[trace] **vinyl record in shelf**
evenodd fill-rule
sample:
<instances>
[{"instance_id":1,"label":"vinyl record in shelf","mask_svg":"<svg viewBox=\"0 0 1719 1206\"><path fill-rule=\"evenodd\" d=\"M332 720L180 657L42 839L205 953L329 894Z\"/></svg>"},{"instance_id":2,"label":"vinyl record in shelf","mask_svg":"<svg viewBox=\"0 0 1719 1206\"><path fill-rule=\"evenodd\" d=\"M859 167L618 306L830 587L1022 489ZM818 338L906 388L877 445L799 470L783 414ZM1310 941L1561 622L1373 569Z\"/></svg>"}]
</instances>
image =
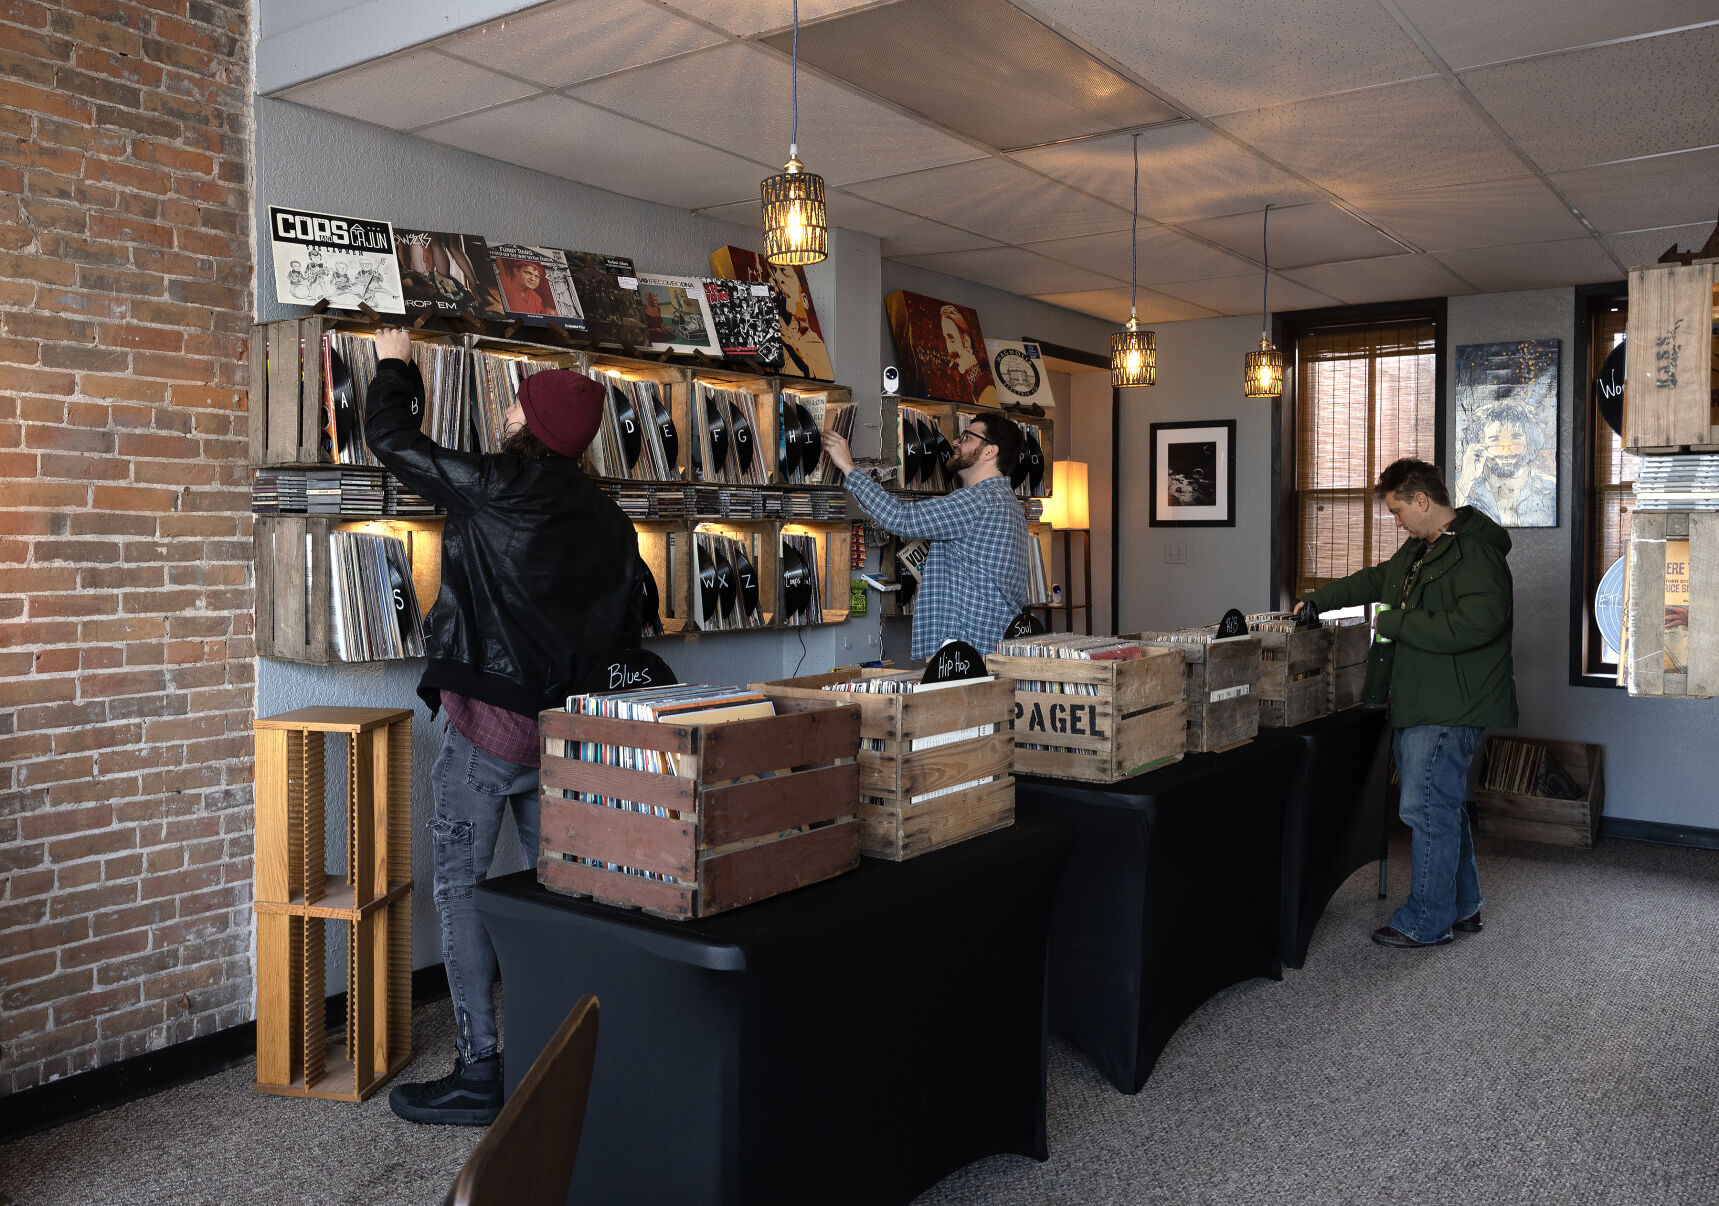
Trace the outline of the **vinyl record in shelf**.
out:
<instances>
[{"instance_id":1,"label":"vinyl record in shelf","mask_svg":"<svg viewBox=\"0 0 1719 1206\"><path fill-rule=\"evenodd\" d=\"M926 447L926 428L917 418L908 417L903 424L904 452L906 484L918 483L924 478L929 462Z\"/></svg>"},{"instance_id":2,"label":"vinyl record in shelf","mask_svg":"<svg viewBox=\"0 0 1719 1206\"><path fill-rule=\"evenodd\" d=\"M707 477L714 479L726 466L730 438L724 404L713 395L707 395L705 399L706 426L711 454L711 463L706 469Z\"/></svg>"},{"instance_id":3,"label":"vinyl record in shelf","mask_svg":"<svg viewBox=\"0 0 1719 1206\"><path fill-rule=\"evenodd\" d=\"M808 610L812 597L812 584L811 571L798 551L785 543L781 550L783 603L785 612L789 615L795 615Z\"/></svg>"},{"instance_id":4,"label":"vinyl record in shelf","mask_svg":"<svg viewBox=\"0 0 1719 1206\"><path fill-rule=\"evenodd\" d=\"M1036 495L1043 480L1045 465L1044 453L1035 432L1029 430L1026 436L1022 459L1027 465L1027 477L1032 490Z\"/></svg>"},{"instance_id":5,"label":"vinyl record in shelf","mask_svg":"<svg viewBox=\"0 0 1719 1206\"><path fill-rule=\"evenodd\" d=\"M721 614L725 617L732 615L737 595L737 588L733 567L720 547L714 551L715 573L715 580Z\"/></svg>"},{"instance_id":6,"label":"vinyl record in shelf","mask_svg":"<svg viewBox=\"0 0 1719 1206\"><path fill-rule=\"evenodd\" d=\"M651 417L659 430L666 469L672 474L678 467L678 456L679 452L678 435L669 408L653 390L650 395L649 406L654 413Z\"/></svg>"},{"instance_id":7,"label":"vinyl record in shelf","mask_svg":"<svg viewBox=\"0 0 1719 1206\"><path fill-rule=\"evenodd\" d=\"M742 544L737 541L734 547L734 575L738 585L743 618L752 615L757 612L759 604L759 589L756 571Z\"/></svg>"},{"instance_id":8,"label":"vinyl record in shelf","mask_svg":"<svg viewBox=\"0 0 1719 1206\"><path fill-rule=\"evenodd\" d=\"M738 472L744 474L751 470L755 454L755 435L749 422L738 407L733 407L730 413L730 427Z\"/></svg>"},{"instance_id":9,"label":"vinyl record in shelf","mask_svg":"<svg viewBox=\"0 0 1719 1206\"><path fill-rule=\"evenodd\" d=\"M638 585L642 600L642 635L651 636L661 636L664 632L660 616L660 597L655 577L648 563L641 557L638 561Z\"/></svg>"},{"instance_id":10,"label":"vinyl record in shelf","mask_svg":"<svg viewBox=\"0 0 1719 1206\"><path fill-rule=\"evenodd\" d=\"M608 386L616 421L616 429L626 467L629 471L636 466L642 446L642 433L640 429L640 421L633 399L628 391L618 388L612 380Z\"/></svg>"},{"instance_id":11,"label":"vinyl record in shelf","mask_svg":"<svg viewBox=\"0 0 1719 1206\"><path fill-rule=\"evenodd\" d=\"M719 614L718 607L720 598L715 565L701 557L698 572L700 596L704 621L707 626L714 624Z\"/></svg>"}]
</instances>

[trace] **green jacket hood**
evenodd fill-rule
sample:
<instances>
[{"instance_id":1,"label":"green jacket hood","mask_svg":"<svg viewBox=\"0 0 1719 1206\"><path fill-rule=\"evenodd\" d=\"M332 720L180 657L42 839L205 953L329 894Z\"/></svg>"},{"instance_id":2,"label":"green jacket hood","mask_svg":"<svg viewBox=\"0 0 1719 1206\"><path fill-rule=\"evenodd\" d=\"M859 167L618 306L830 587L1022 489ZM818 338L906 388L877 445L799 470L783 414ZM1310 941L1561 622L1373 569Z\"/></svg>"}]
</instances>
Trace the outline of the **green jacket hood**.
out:
<instances>
[{"instance_id":1,"label":"green jacket hood","mask_svg":"<svg viewBox=\"0 0 1719 1206\"><path fill-rule=\"evenodd\" d=\"M1512 541L1508 532L1484 513L1471 506L1464 506L1456 510L1456 516L1451 525L1451 531L1462 537L1483 542L1495 548L1502 554L1507 555L1512 547Z\"/></svg>"}]
</instances>

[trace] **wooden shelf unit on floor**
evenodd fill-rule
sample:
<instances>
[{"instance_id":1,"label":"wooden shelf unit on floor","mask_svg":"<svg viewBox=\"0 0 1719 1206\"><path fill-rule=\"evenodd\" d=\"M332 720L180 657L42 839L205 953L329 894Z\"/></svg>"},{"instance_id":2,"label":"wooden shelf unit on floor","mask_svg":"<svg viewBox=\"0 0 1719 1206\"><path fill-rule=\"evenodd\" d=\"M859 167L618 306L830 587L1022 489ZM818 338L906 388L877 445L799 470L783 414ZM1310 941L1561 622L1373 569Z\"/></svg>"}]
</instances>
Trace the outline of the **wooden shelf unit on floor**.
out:
<instances>
[{"instance_id":1,"label":"wooden shelf unit on floor","mask_svg":"<svg viewBox=\"0 0 1719 1206\"><path fill-rule=\"evenodd\" d=\"M410 1007L411 937L412 712L404 710L320 706L255 720L256 788L257 1092L361 1102L405 1066L413 1056ZM346 868L332 881L325 867L328 734L345 736ZM342 1038L326 1022L325 930L330 920L347 926L347 1006Z\"/></svg>"}]
</instances>

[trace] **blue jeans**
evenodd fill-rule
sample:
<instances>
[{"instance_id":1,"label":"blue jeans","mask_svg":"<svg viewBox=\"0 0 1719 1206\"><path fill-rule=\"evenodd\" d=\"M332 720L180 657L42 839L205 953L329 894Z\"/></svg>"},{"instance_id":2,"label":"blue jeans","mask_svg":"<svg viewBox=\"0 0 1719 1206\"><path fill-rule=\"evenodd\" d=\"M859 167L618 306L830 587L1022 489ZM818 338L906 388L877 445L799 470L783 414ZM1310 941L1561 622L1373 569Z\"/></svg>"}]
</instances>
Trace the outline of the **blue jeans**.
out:
<instances>
[{"instance_id":1,"label":"blue jeans","mask_svg":"<svg viewBox=\"0 0 1719 1206\"><path fill-rule=\"evenodd\" d=\"M540 812L538 768L516 765L479 749L449 723L431 774L436 818L429 824L434 846L434 900L440 916L445 967L457 1025L456 1044L467 1063L495 1054L499 1046L492 993L497 974L497 959L489 937L473 906L473 888L489 875L505 809L511 803L521 845L529 858L536 859L539 840Z\"/></svg>"},{"instance_id":2,"label":"blue jeans","mask_svg":"<svg viewBox=\"0 0 1719 1206\"><path fill-rule=\"evenodd\" d=\"M1473 915L1482 905L1470 822L1466 808L1468 770L1483 733L1482 728L1427 725L1394 729L1393 744L1400 787L1400 816L1411 830L1411 889L1407 900L1391 919L1390 926L1417 942L1434 943L1451 935L1453 922Z\"/></svg>"}]
</instances>

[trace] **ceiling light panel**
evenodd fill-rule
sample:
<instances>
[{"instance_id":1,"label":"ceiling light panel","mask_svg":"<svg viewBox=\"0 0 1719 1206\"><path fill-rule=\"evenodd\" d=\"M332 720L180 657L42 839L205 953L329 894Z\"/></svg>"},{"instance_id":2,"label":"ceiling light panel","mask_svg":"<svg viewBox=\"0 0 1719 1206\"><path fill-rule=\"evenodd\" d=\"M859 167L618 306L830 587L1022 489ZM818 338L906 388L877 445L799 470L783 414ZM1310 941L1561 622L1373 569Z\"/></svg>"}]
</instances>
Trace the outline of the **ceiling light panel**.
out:
<instances>
[{"instance_id":1,"label":"ceiling light panel","mask_svg":"<svg viewBox=\"0 0 1719 1206\"><path fill-rule=\"evenodd\" d=\"M1362 304L1420 297L1440 297L1474 292L1474 288L1429 255L1406 255L1318 265L1286 271L1283 275L1290 280L1349 304Z\"/></svg>"},{"instance_id":2,"label":"ceiling light panel","mask_svg":"<svg viewBox=\"0 0 1719 1206\"><path fill-rule=\"evenodd\" d=\"M1698 251L1714 231L1714 222L1703 223L1610 235L1604 238L1605 244L1624 265L1631 268L1657 263L1663 253L1674 247L1681 251Z\"/></svg>"},{"instance_id":3,"label":"ceiling light panel","mask_svg":"<svg viewBox=\"0 0 1719 1206\"><path fill-rule=\"evenodd\" d=\"M798 49L802 63L855 85L993 148L1013 148L1177 118L1183 115L1002 0L905 0L901 3L859 11L808 27L802 22ZM785 51L790 36L778 35L766 40Z\"/></svg>"},{"instance_id":4,"label":"ceiling light panel","mask_svg":"<svg viewBox=\"0 0 1719 1206\"><path fill-rule=\"evenodd\" d=\"M1146 285L1253 273L1257 271L1254 263L1164 227L1142 226L1138 233L1138 279ZM1027 249L1048 257L1120 278L1127 273L1131 255L1130 231L1026 244Z\"/></svg>"},{"instance_id":5,"label":"ceiling light panel","mask_svg":"<svg viewBox=\"0 0 1719 1206\"><path fill-rule=\"evenodd\" d=\"M718 151L556 94L551 94L438 125L420 132L427 139L628 196L686 209L724 204L757 193L762 164Z\"/></svg>"},{"instance_id":6,"label":"ceiling light panel","mask_svg":"<svg viewBox=\"0 0 1719 1206\"><path fill-rule=\"evenodd\" d=\"M1495 119L1543 169L1551 172L1630 157L1671 152L1719 144L1719 24L1698 29L1463 72L1461 79ZM1604 120L1583 120L1580 115L1601 115Z\"/></svg>"},{"instance_id":7,"label":"ceiling light panel","mask_svg":"<svg viewBox=\"0 0 1719 1206\"><path fill-rule=\"evenodd\" d=\"M991 286L1018 295L1107 289L1118 278L1050 259L1016 247L897 257L907 264Z\"/></svg>"},{"instance_id":8,"label":"ceiling light panel","mask_svg":"<svg viewBox=\"0 0 1719 1206\"><path fill-rule=\"evenodd\" d=\"M724 41L722 34L642 0L576 0L537 8L445 38L436 44L452 54L553 89L681 54Z\"/></svg>"},{"instance_id":9,"label":"ceiling light panel","mask_svg":"<svg viewBox=\"0 0 1719 1206\"><path fill-rule=\"evenodd\" d=\"M1396 191L1527 174L1527 168L1441 77L1223 117L1217 123L1263 153L1339 195Z\"/></svg>"},{"instance_id":10,"label":"ceiling light panel","mask_svg":"<svg viewBox=\"0 0 1719 1206\"><path fill-rule=\"evenodd\" d=\"M757 47L733 43L581 86L571 95L737 154L748 155L762 147L787 148L792 131L790 62ZM983 157L984 151L809 72L800 76L801 152L808 167L834 185Z\"/></svg>"},{"instance_id":11,"label":"ceiling light panel","mask_svg":"<svg viewBox=\"0 0 1719 1206\"><path fill-rule=\"evenodd\" d=\"M1097 317L1118 324L1126 322L1131 313L1130 290L1125 287L1120 289L1034 295L1034 300ZM1141 288L1138 298L1138 318L1142 325L1215 317L1217 312Z\"/></svg>"},{"instance_id":12,"label":"ceiling light panel","mask_svg":"<svg viewBox=\"0 0 1719 1206\"><path fill-rule=\"evenodd\" d=\"M1595 239L1584 239L1458 250L1440 253L1437 258L1483 292L1561 287L1621 280L1623 275Z\"/></svg>"},{"instance_id":13,"label":"ceiling light panel","mask_svg":"<svg viewBox=\"0 0 1719 1206\"><path fill-rule=\"evenodd\" d=\"M1400 254L1410 249L1328 202L1280 208L1272 206L1269 231L1271 264L1281 268ZM1261 252L1261 214L1254 212L1183 224L1182 230L1258 262Z\"/></svg>"},{"instance_id":14,"label":"ceiling light panel","mask_svg":"<svg viewBox=\"0 0 1719 1206\"><path fill-rule=\"evenodd\" d=\"M1323 198L1322 190L1275 166L1247 146L1195 122L1187 121L1147 129L1140 136L1141 169L1140 208L1143 217L1163 222L1178 222L1260 209L1265 204L1291 204ZM1123 134L1085 140L1014 153L1012 159L1124 207L1131 206L1131 136Z\"/></svg>"},{"instance_id":15,"label":"ceiling light panel","mask_svg":"<svg viewBox=\"0 0 1719 1206\"><path fill-rule=\"evenodd\" d=\"M1581 237L1588 232L1539 177L1525 176L1506 180L1434 188L1374 196L1353 196L1346 198L1382 226L1423 250L1432 251Z\"/></svg>"},{"instance_id":16,"label":"ceiling light panel","mask_svg":"<svg viewBox=\"0 0 1719 1206\"><path fill-rule=\"evenodd\" d=\"M1497 0L1396 0L1398 6L1448 66L1458 70L1618 39L1636 37L1714 19L1719 13L1698 0L1563 0L1511 0L1505 20Z\"/></svg>"},{"instance_id":17,"label":"ceiling light panel","mask_svg":"<svg viewBox=\"0 0 1719 1206\"><path fill-rule=\"evenodd\" d=\"M282 92L279 98L397 130L407 130L535 94L536 88L423 48L374 61Z\"/></svg>"},{"instance_id":18,"label":"ceiling light panel","mask_svg":"<svg viewBox=\"0 0 1719 1206\"><path fill-rule=\"evenodd\" d=\"M674 0L662 7L677 10L718 26L736 36L750 38L791 28L791 8L776 1L764 5L756 0ZM802 39L809 24L853 10L873 7L893 0L804 0L799 6Z\"/></svg>"},{"instance_id":19,"label":"ceiling light panel","mask_svg":"<svg viewBox=\"0 0 1719 1206\"><path fill-rule=\"evenodd\" d=\"M1630 160L1554 174L1549 178L1603 234L1713 221L1716 183L1719 179L1719 147L1702 150Z\"/></svg>"},{"instance_id":20,"label":"ceiling light panel","mask_svg":"<svg viewBox=\"0 0 1719 1206\"><path fill-rule=\"evenodd\" d=\"M1010 243L1129 229L1131 213L1031 172L1006 159L988 159L850 185L848 191L874 201Z\"/></svg>"},{"instance_id":21,"label":"ceiling light panel","mask_svg":"<svg viewBox=\"0 0 1719 1206\"><path fill-rule=\"evenodd\" d=\"M1226 315L1259 315L1261 311L1261 281L1259 273L1248 276L1184 282L1162 286L1159 292ZM1336 297L1289 280L1274 270L1271 274L1267 304L1272 313L1291 310L1322 307L1339 304Z\"/></svg>"},{"instance_id":22,"label":"ceiling light panel","mask_svg":"<svg viewBox=\"0 0 1719 1206\"><path fill-rule=\"evenodd\" d=\"M1207 0L1157 0L1120 4L1112 0L1031 0L1032 8L1123 64L1163 95L1203 116L1261 107L1428 75L1435 69L1377 0L1299 0L1295 3L1214 4Z\"/></svg>"},{"instance_id":23,"label":"ceiling light panel","mask_svg":"<svg viewBox=\"0 0 1719 1206\"><path fill-rule=\"evenodd\" d=\"M881 240L881 252L886 258L1003 246L996 241L864 200L833 189L826 194L831 225L870 235ZM702 215L757 228L761 225L761 202L756 196L750 199L701 211Z\"/></svg>"}]
</instances>

